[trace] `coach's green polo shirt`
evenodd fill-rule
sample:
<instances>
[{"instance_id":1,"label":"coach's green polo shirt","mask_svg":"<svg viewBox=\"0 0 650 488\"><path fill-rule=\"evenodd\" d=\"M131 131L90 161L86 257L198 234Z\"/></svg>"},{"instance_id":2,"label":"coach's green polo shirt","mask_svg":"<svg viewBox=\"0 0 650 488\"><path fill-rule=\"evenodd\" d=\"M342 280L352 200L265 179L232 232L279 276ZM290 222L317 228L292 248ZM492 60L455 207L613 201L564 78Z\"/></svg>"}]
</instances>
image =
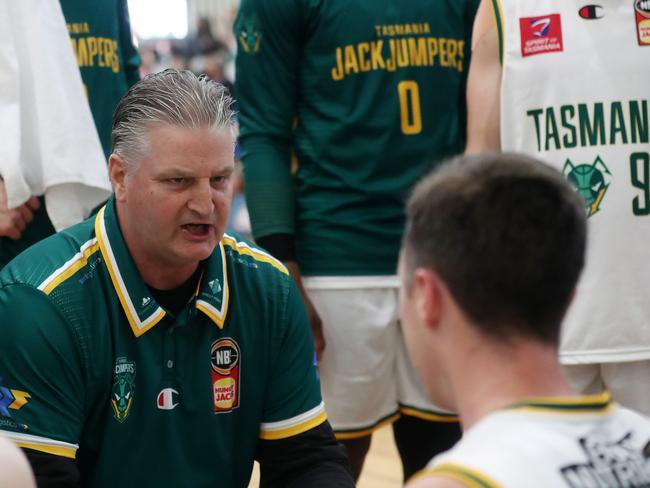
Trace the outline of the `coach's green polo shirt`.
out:
<instances>
[{"instance_id":1,"label":"coach's green polo shirt","mask_svg":"<svg viewBox=\"0 0 650 488\"><path fill-rule=\"evenodd\" d=\"M226 235L206 263L194 297L176 317L158 305L136 269L125 244L116 217L114 200L110 200L96 217L42 241L15 259L0 275L0 429L20 446L77 459L84 486L131 486L246 487L258 439L280 439L299 434L326 421L316 372L310 329L299 294L283 265L255 246Z\"/></svg>"}]
</instances>

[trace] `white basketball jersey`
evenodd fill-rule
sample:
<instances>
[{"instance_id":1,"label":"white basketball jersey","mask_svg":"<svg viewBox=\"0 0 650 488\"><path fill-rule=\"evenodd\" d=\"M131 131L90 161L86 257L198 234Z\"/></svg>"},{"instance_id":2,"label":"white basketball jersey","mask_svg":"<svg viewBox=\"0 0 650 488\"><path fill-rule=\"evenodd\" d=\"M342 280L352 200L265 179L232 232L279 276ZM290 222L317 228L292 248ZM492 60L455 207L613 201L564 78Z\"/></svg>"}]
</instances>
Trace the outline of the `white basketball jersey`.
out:
<instances>
[{"instance_id":1,"label":"white basketball jersey","mask_svg":"<svg viewBox=\"0 0 650 488\"><path fill-rule=\"evenodd\" d=\"M562 171L585 199L589 227L587 261L576 296L564 324L561 355L563 363L628 361L650 359L650 0L493 0L502 48L501 143L504 151L517 151L537 156Z\"/></svg>"},{"instance_id":2,"label":"white basketball jersey","mask_svg":"<svg viewBox=\"0 0 650 488\"><path fill-rule=\"evenodd\" d=\"M456 446L449 451L434 458L429 465L419 476L433 475L450 477L472 487L531 488L613 488L650 486L650 419L612 403L606 393L597 396L568 399L545 399L523 403L489 415L470 428Z\"/></svg>"}]
</instances>

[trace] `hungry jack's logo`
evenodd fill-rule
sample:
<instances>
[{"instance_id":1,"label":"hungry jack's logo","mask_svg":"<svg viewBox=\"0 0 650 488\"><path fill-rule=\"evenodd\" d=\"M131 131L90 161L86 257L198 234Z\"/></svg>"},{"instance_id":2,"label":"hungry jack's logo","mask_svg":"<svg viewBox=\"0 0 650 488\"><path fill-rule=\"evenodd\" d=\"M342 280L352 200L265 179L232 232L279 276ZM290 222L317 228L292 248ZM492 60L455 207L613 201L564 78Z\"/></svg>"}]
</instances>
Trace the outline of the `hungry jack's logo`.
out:
<instances>
[{"instance_id":1,"label":"hungry jack's logo","mask_svg":"<svg viewBox=\"0 0 650 488\"><path fill-rule=\"evenodd\" d=\"M639 45L644 46L650 45L650 0L634 0L635 20L636 22L637 34Z\"/></svg>"},{"instance_id":2,"label":"hungry jack's logo","mask_svg":"<svg viewBox=\"0 0 650 488\"><path fill-rule=\"evenodd\" d=\"M239 406L240 392L240 386L241 356L240 348L235 340L230 338L223 338L213 342L211 349L212 381L212 387L215 413L226 413L231 411Z\"/></svg>"},{"instance_id":3,"label":"hungry jack's logo","mask_svg":"<svg viewBox=\"0 0 650 488\"><path fill-rule=\"evenodd\" d=\"M546 53L563 51L563 43L561 21L560 14L549 14L549 15L533 17L526 17L520 18L521 49L523 57Z\"/></svg>"}]
</instances>

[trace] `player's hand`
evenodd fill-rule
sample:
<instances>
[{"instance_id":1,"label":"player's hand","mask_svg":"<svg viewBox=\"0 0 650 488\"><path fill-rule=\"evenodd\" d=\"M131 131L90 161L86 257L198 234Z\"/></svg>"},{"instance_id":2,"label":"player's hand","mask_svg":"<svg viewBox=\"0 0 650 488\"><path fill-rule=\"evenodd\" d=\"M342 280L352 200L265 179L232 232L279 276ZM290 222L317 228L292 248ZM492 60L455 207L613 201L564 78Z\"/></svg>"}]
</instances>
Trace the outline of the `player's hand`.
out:
<instances>
[{"instance_id":1,"label":"player's hand","mask_svg":"<svg viewBox=\"0 0 650 488\"><path fill-rule=\"evenodd\" d=\"M7 196L5 188L4 181L0 179L0 237L7 237L13 240L19 240L28 224L33 221L34 213L41 205L37 197L32 196L27 202L13 209L9 209L7 205Z\"/></svg>"},{"instance_id":2,"label":"player's hand","mask_svg":"<svg viewBox=\"0 0 650 488\"><path fill-rule=\"evenodd\" d=\"M322 328L322 323L321 319L309 297L305 291L302 282L300 270L298 264L294 261L290 261L285 263L299 290L303 299L308 317L310 322L314 339L314 347L317 360L319 363L326 345Z\"/></svg>"}]
</instances>

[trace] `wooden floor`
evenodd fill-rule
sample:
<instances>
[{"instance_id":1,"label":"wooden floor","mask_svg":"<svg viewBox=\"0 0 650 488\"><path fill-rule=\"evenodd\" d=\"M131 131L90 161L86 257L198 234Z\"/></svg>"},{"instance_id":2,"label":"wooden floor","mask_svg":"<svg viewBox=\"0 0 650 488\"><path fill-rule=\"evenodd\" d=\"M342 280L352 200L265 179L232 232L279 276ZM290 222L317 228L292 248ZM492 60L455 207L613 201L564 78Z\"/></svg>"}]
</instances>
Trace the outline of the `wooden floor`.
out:
<instances>
[{"instance_id":1,"label":"wooden floor","mask_svg":"<svg viewBox=\"0 0 650 488\"><path fill-rule=\"evenodd\" d=\"M398 488L402 486L402 470L397 451L393 440L391 427L387 426L376 432L373 438L369 454L366 460L362 474L357 485L358 488ZM249 488L257 488L259 485L259 476L257 462Z\"/></svg>"}]
</instances>

